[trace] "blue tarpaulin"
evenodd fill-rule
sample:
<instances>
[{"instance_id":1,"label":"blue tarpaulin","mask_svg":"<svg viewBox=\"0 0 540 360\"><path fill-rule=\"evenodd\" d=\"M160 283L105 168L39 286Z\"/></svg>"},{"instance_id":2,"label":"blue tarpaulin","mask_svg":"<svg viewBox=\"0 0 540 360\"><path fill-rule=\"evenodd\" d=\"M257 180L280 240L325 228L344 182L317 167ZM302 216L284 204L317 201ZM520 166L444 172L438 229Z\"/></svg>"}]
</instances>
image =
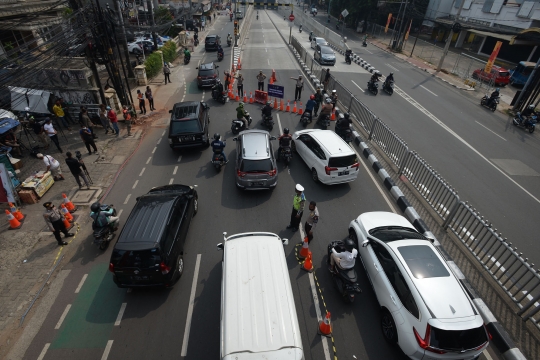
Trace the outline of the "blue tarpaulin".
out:
<instances>
[{"instance_id":1,"label":"blue tarpaulin","mask_svg":"<svg viewBox=\"0 0 540 360\"><path fill-rule=\"evenodd\" d=\"M19 121L13 119L7 118L5 118L0 120L0 135L1 135L12 129L16 127L20 124Z\"/></svg>"}]
</instances>

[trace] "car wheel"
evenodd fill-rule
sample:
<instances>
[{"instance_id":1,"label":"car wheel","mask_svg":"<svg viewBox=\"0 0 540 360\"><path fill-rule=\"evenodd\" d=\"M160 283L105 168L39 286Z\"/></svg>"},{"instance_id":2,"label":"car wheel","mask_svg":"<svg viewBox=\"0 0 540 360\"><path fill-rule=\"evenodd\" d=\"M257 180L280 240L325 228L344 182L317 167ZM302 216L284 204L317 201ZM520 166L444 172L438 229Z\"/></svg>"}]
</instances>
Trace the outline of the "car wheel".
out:
<instances>
[{"instance_id":1,"label":"car wheel","mask_svg":"<svg viewBox=\"0 0 540 360\"><path fill-rule=\"evenodd\" d=\"M314 169L313 167L311 172L313 181L318 182L319 180L317 172L315 168Z\"/></svg>"},{"instance_id":2,"label":"car wheel","mask_svg":"<svg viewBox=\"0 0 540 360\"><path fill-rule=\"evenodd\" d=\"M176 265L177 267L177 280L179 280L183 273L184 269L184 265L183 256L181 255L179 255L177 259Z\"/></svg>"},{"instance_id":3,"label":"car wheel","mask_svg":"<svg viewBox=\"0 0 540 360\"><path fill-rule=\"evenodd\" d=\"M292 141L291 145L291 149L294 153L298 153L297 152L296 146L294 141Z\"/></svg>"},{"instance_id":4,"label":"car wheel","mask_svg":"<svg viewBox=\"0 0 540 360\"><path fill-rule=\"evenodd\" d=\"M391 315L387 310L383 310L382 314L381 315L381 329L382 331L386 341L392 344L396 344L398 340L397 334L397 330L395 324L395 323Z\"/></svg>"},{"instance_id":5,"label":"car wheel","mask_svg":"<svg viewBox=\"0 0 540 360\"><path fill-rule=\"evenodd\" d=\"M356 244L357 248L359 248L358 239L356 233L353 229L349 229L349 238Z\"/></svg>"},{"instance_id":6,"label":"car wheel","mask_svg":"<svg viewBox=\"0 0 540 360\"><path fill-rule=\"evenodd\" d=\"M194 207L193 216L195 216L197 214L198 210L198 197L195 197L194 200Z\"/></svg>"}]
</instances>

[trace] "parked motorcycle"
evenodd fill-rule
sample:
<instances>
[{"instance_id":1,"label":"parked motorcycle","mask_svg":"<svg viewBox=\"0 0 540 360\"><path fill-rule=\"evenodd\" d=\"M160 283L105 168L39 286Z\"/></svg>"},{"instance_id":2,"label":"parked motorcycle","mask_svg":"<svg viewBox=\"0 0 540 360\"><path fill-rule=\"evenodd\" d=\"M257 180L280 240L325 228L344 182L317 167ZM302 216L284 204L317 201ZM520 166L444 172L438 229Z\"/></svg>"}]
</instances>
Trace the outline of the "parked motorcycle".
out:
<instances>
[{"instance_id":1,"label":"parked motorcycle","mask_svg":"<svg viewBox=\"0 0 540 360\"><path fill-rule=\"evenodd\" d=\"M274 125L274 121L272 116L267 116L263 114L262 117L262 125L268 128L268 131L272 131Z\"/></svg>"},{"instance_id":2,"label":"parked motorcycle","mask_svg":"<svg viewBox=\"0 0 540 360\"><path fill-rule=\"evenodd\" d=\"M232 133L236 135L237 134L244 130L246 130L246 128L243 121L238 119L233 119L231 129ZM251 125L252 119L248 112L245 117L248 122L248 126Z\"/></svg>"},{"instance_id":3,"label":"parked motorcycle","mask_svg":"<svg viewBox=\"0 0 540 360\"><path fill-rule=\"evenodd\" d=\"M312 122L312 114L308 112L304 112L301 117L300 120L300 121L305 128L308 124Z\"/></svg>"},{"instance_id":4,"label":"parked motorcycle","mask_svg":"<svg viewBox=\"0 0 540 360\"><path fill-rule=\"evenodd\" d=\"M389 81L391 82L385 81L383 84L382 88L387 94L392 95L394 91L394 81Z\"/></svg>"},{"instance_id":5,"label":"parked motorcycle","mask_svg":"<svg viewBox=\"0 0 540 360\"><path fill-rule=\"evenodd\" d=\"M378 93L378 83L370 81L368 81L368 91L370 91L373 95L377 95Z\"/></svg>"},{"instance_id":6,"label":"parked motorcycle","mask_svg":"<svg viewBox=\"0 0 540 360\"><path fill-rule=\"evenodd\" d=\"M513 123L515 126L522 127L526 129L532 134L535 130L535 126L538 120L536 115L532 115L529 117L522 116L522 115L519 111L513 119Z\"/></svg>"},{"instance_id":7,"label":"parked motorcycle","mask_svg":"<svg viewBox=\"0 0 540 360\"><path fill-rule=\"evenodd\" d=\"M495 111L499 102L499 97L497 97L490 102L489 99L491 98L486 94L481 100L481 105L488 108L493 111Z\"/></svg>"},{"instance_id":8,"label":"parked motorcycle","mask_svg":"<svg viewBox=\"0 0 540 360\"><path fill-rule=\"evenodd\" d=\"M334 283L337 289L345 301L350 303L354 302L355 295L362 292L359 286L356 270L354 268L343 270L336 265L334 272L330 271ZM328 252L327 261L330 266L330 257L332 253L332 249L336 249L336 252L340 253L345 251L345 245L343 241L339 240L333 241L328 245Z\"/></svg>"},{"instance_id":9,"label":"parked motorcycle","mask_svg":"<svg viewBox=\"0 0 540 360\"><path fill-rule=\"evenodd\" d=\"M220 168L225 165L225 160L222 152L216 153L217 152L213 152L212 159L211 161L214 166L218 172L222 169Z\"/></svg>"},{"instance_id":10,"label":"parked motorcycle","mask_svg":"<svg viewBox=\"0 0 540 360\"><path fill-rule=\"evenodd\" d=\"M285 165L289 165L292 158L292 153L290 145L289 147L284 147L280 148L278 152L278 156L277 160L280 161L283 159Z\"/></svg>"},{"instance_id":11,"label":"parked motorcycle","mask_svg":"<svg viewBox=\"0 0 540 360\"><path fill-rule=\"evenodd\" d=\"M326 130L329 125L330 127L330 115L326 115L320 114L320 115L317 120L316 124L321 126L323 130Z\"/></svg>"},{"instance_id":12,"label":"parked motorcycle","mask_svg":"<svg viewBox=\"0 0 540 360\"><path fill-rule=\"evenodd\" d=\"M94 244L98 245L100 250L105 250L107 247L110 241L114 238L117 228L113 228L111 224L104 227L100 227L96 225L94 220L92 224L94 240L93 241ZM117 216L116 208L114 209L113 205L101 204L101 211L109 211L111 208L113 211L111 216Z\"/></svg>"}]
</instances>

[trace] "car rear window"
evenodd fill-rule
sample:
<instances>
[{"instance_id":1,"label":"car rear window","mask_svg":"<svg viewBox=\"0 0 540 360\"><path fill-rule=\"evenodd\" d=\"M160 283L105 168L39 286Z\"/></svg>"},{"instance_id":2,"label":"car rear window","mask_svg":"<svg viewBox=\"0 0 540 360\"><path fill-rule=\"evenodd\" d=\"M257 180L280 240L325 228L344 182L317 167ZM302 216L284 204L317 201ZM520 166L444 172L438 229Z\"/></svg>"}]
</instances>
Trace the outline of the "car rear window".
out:
<instances>
[{"instance_id":1,"label":"car rear window","mask_svg":"<svg viewBox=\"0 0 540 360\"><path fill-rule=\"evenodd\" d=\"M357 158L355 154L351 155L335 157L331 157L329 160L328 166L331 167L346 167L351 166L357 163Z\"/></svg>"},{"instance_id":2,"label":"car rear window","mask_svg":"<svg viewBox=\"0 0 540 360\"><path fill-rule=\"evenodd\" d=\"M321 47L321 52L324 54L333 54L333 50L331 48L325 47Z\"/></svg>"},{"instance_id":3,"label":"car rear window","mask_svg":"<svg viewBox=\"0 0 540 360\"><path fill-rule=\"evenodd\" d=\"M502 77L506 77L510 76L509 72L504 71L500 71L502 72L499 72L499 76Z\"/></svg>"},{"instance_id":4,"label":"car rear window","mask_svg":"<svg viewBox=\"0 0 540 360\"><path fill-rule=\"evenodd\" d=\"M254 173L261 172L268 172L273 170L273 167L272 162L270 159L258 160L250 160L244 159L241 164L240 167L240 171L248 173L250 172Z\"/></svg>"},{"instance_id":5,"label":"car rear window","mask_svg":"<svg viewBox=\"0 0 540 360\"><path fill-rule=\"evenodd\" d=\"M401 246L397 248L415 278L419 279L439 277L447 277L451 275L449 273L435 253L429 246L421 245L413 245L409 246Z\"/></svg>"},{"instance_id":6,"label":"car rear window","mask_svg":"<svg viewBox=\"0 0 540 360\"><path fill-rule=\"evenodd\" d=\"M172 121L171 124L171 133L173 134L186 133L197 133L201 131L199 121L196 119L191 119L189 120L180 120Z\"/></svg>"},{"instance_id":7,"label":"car rear window","mask_svg":"<svg viewBox=\"0 0 540 360\"><path fill-rule=\"evenodd\" d=\"M389 242L398 240L411 239L418 239L427 240L427 238L421 234L417 232L412 229L407 228L398 226L387 226L373 229L369 231L370 235L371 235L384 242Z\"/></svg>"},{"instance_id":8,"label":"car rear window","mask_svg":"<svg viewBox=\"0 0 540 360\"><path fill-rule=\"evenodd\" d=\"M214 43L216 41L216 37L207 37L205 40L206 43Z\"/></svg>"},{"instance_id":9,"label":"car rear window","mask_svg":"<svg viewBox=\"0 0 540 360\"><path fill-rule=\"evenodd\" d=\"M199 70L199 76L213 76L214 74L214 70Z\"/></svg>"},{"instance_id":10,"label":"car rear window","mask_svg":"<svg viewBox=\"0 0 540 360\"><path fill-rule=\"evenodd\" d=\"M174 109L173 116L176 119L187 118L192 117L196 117L196 114L198 105L192 105L188 106L181 106Z\"/></svg>"},{"instance_id":11,"label":"car rear window","mask_svg":"<svg viewBox=\"0 0 540 360\"><path fill-rule=\"evenodd\" d=\"M150 249L142 250L121 250L115 249L112 254L111 261L115 265L115 269L128 268L134 268L132 267L143 269L154 267L161 262L161 258L159 250L160 249L154 248Z\"/></svg>"},{"instance_id":12,"label":"car rear window","mask_svg":"<svg viewBox=\"0 0 540 360\"><path fill-rule=\"evenodd\" d=\"M435 348L454 351L460 351L473 349L482 345L488 341L486 332L483 326L477 328L464 330L442 330L431 326L430 345Z\"/></svg>"}]
</instances>

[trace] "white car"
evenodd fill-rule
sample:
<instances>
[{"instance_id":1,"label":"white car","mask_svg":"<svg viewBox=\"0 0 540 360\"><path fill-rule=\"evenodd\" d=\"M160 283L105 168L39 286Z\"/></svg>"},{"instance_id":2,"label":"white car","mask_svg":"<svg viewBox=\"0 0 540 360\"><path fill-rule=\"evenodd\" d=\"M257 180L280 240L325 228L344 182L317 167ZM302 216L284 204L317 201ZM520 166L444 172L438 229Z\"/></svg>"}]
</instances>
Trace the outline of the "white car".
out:
<instances>
[{"instance_id":1,"label":"white car","mask_svg":"<svg viewBox=\"0 0 540 360\"><path fill-rule=\"evenodd\" d=\"M330 130L310 129L306 129L293 133L292 150L297 152L311 171L312 177L314 181L329 185L345 183L355 181L359 172L359 162L356 154L346 142L334 132Z\"/></svg>"},{"instance_id":2,"label":"white car","mask_svg":"<svg viewBox=\"0 0 540 360\"><path fill-rule=\"evenodd\" d=\"M313 37L311 43L311 48L314 49L316 48L316 45L329 45L325 39L320 37Z\"/></svg>"},{"instance_id":3,"label":"white car","mask_svg":"<svg viewBox=\"0 0 540 360\"><path fill-rule=\"evenodd\" d=\"M440 360L458 359L469 360L476 359L489 345L489 336L481 316L467 293L430 240L416 230L410 222L402 216L388 212L367 212L352 221L349 226L349 235L352 240L357 242L361 261L378 300L381 310L381 329L386 340L391 343L397 343L403 352L412 359L427 359Z\"/></svg>"},{"instance_id":4,"label":"white car","mask_svg":"<svg viewBox=\"0 0 540 360\"><path fill-rule=\"evenodd\" d=\"M236 11L235 15L236 17L236 19L243 19L244 16L243 15L242 11Z\"/></svg>"},{"instance_id":5,"label":"white car","mask_svg":"<svg viewBox=\"0 0 540 360\"><path fill-rule=\"evenodd\" d=\"M151 53L154 49L154 45L153 41L147 40L138 40L136 41L128 44L128 50L130 53L137 54L142 54L143 52L143 47L145 53Z\"/></svg>"}]
</instances>

